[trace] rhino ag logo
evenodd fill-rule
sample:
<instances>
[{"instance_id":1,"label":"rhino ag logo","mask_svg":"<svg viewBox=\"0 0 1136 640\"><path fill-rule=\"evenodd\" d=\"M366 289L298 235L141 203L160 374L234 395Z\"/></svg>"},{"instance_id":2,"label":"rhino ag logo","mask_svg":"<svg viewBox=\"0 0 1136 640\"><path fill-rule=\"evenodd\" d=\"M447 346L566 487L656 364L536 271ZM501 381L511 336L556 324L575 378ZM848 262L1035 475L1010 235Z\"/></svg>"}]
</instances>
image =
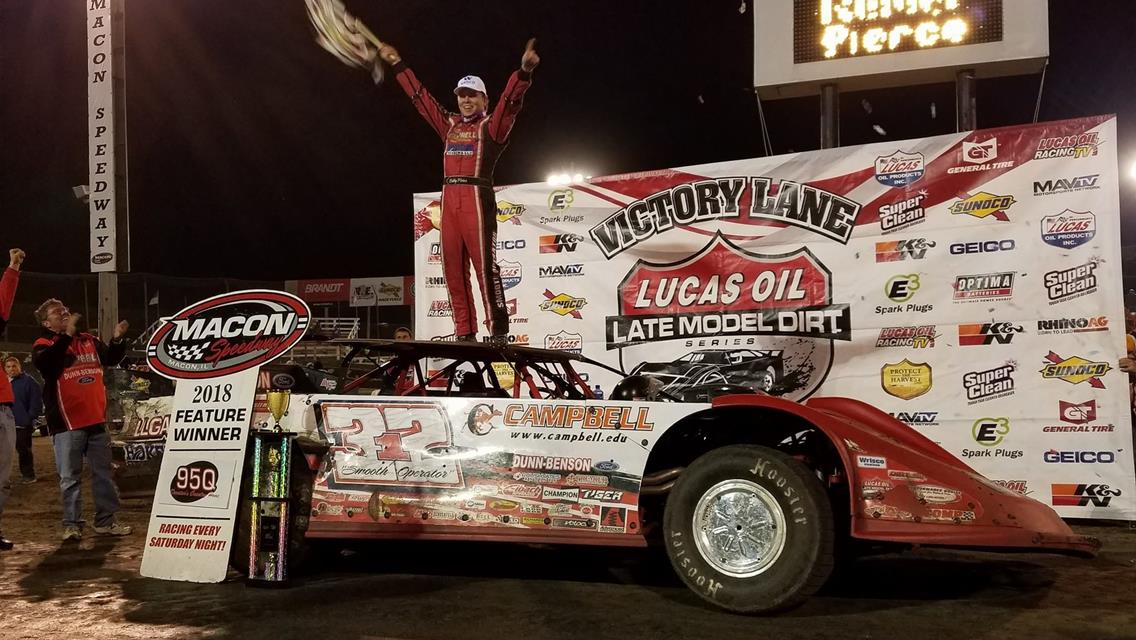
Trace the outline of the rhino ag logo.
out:
<instances>
[{"instance_id":1,"label":"rhino ag logo","mask_svg":"<svg viewBox=\"0 0 1136 640\"><path fill-rule=\"evenodd\" d=\"M147 362L156 373L171 379L198 379L219 377L258 367L280 356L298 342L306 331L311 314L304 301L288 293L265 290L248 290L212 297L184 309L168 320L153 336L147 347Z\"/></svg>"}]
</instances>

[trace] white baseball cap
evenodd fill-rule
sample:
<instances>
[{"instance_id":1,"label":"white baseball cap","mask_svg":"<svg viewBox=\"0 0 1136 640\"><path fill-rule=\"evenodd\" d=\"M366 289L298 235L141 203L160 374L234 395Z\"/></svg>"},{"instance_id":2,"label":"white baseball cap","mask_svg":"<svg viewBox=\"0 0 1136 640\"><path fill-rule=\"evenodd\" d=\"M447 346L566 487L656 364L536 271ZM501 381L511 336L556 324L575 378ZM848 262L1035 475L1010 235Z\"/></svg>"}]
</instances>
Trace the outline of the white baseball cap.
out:
<instances>
[{"instance_id":1,"label":"white baseball cap","mask_svg":"<svg viewBox=\"0 0 1136 640\"><path fill-rule=\"evenodd\" d=\"M465 88L480 92L487 95L486 86L480 77L468 75L460 79L454 90L455 96L459 89Z\"/></svg>"}]
</instances>

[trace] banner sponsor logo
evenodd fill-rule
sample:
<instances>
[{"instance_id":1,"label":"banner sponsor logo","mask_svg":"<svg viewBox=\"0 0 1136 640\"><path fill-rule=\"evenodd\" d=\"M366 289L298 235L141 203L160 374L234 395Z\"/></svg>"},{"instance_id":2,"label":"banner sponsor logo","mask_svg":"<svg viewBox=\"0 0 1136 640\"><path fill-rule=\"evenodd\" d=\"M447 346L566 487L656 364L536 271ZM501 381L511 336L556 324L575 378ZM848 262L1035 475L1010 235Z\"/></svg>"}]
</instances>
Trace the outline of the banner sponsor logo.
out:
<instances>
[{"instance_id":1,"label":"banner sponsor logo","mask_svg":"<svg viewBox=\"0 0 1136 640\"><path fill-rule=\"evenodd\" d=\"M574 200L574 192L570 189L553 190L548 197L548 207L551 212L558 212L566 210L570 208Z\"/></svg>"},{"instance_id":2,"label":"banner sponsor logo","mask_svg":"<svg viewBox=\"0 0 1136 640\"><path fill-rule=\"evenodd\" d=\"M1105 315L1095 317L1082 317L1039 320L1037 324L1037 331L1038 335L1077 333L1107 331L1109 326L1109 320Z\"/></svg>"},{"instance_id":3,"label":"banner sponsor logo","mask_svg":"<svg viewBox=\"0 0 1136 640\"><path fill-rule=\"evenodd\" d=\"M895 302L905 302L913 297L920 287L920 279L919 274L901 274L892 277L887 282L885 286L885 293L889 299Z\"/></svg>"},{"instance_id":4,"label":"banner sponsor logo","mask_svg":"<svg viewBox=\"0 0 1136 640\"><path fill-rule=\"evenodd\" d=\"M1122 495L1121 489L1112 489L1108 484L1065 484L1051 483L1052 505L1057 506L1090 506L1106 508L1110 506L1112 498Z\"/></svg>"},{"instance_id":5,"label":"banner sponsor logo","mask_svg":"<svg viewBox=\"0 0 1136 640\"><path fill-rule=\"evenodd\" d=\"M1081 464L1108 464L1116 462L1116 453L1112 451L1072 450L1059 451L1054 449L1051 449L1043 453L1043 459L1045 463L1049 463L1064 464L1068 463Z\"/></svg>"},{"instance_id":6,"label":"banner sponsor logo","mask_svg":"<svg viewBox=\"0 0 1136 640\"><path fill-rule=\"evenodd\" d=\"M122 54L113 41L116 35L112 33L112 5L104 0L92 0L87 7L87 57L88 177L90 188L88 203L89 227L89 259L91 272L117 272L116 169L115 95L113 73L113 56Z\"/></svg>"},{"instance_id":7,"label":"banner sponsor logo","mask_svg":"<svg viewBox=\"0 0 1136 640\"><path fill-rule=\"evenodd\" d=\"M968 404L975 404L1012 395L1015 390L1015 382L1013 374L1017 366L1011 362L991 369L967 372L963 376L963 385L967 395Z\"/></svg>"},{"instance_id":8,"label":"banner sponsor logo","mask_svg":"<svg viewBox=\"0 0 1136 640\"><path fill-rule=\"evenodd\" d=\"M924 222L926 218L926 212L922 205L928 194L921 189L916 196L890 204L881 205L878 210L882 233L889 233L901 230Z\"/></svg>"},{"instance_id":9,"label":"banner sponsor logo","mask_svg":"<svg viewBox=\"0 0 1136 640\"><path fill-rule=\"evenodd\" d=\"M983 142L973 142L963 141L961 145L961 158L965 165L947 168L947 173L951 175L996 169L1005 169L1013 167L1016 163L1012 160L995 162L998 157L998 142L995 136Z\"/></svg>"},{"instance_id":10,"label":"banner sponsor logo","mask_svg":"<svg viewBox=\"0 0 1136 640\"><path fill-rule=\"evenodd\" d=\"M993 273L956 276L955 282L953 286L953 300L958 301L982 301L1007 299L1012 297L1016 272Z\"/></svg>"},{"instance_id":11,"label":"banner sponsor logo","mask_svg":"<svg viewBox=\"0 0 1136 640\"><path fill-rule=\"evenodd\" d=\"M1098 132L1087 132L1082 134L1057 137L1044 138L1040 140L1034 155L1034 160L1039 160L1055 158L1067 158L1080 159L1097 156L1099 149L1100 140Z\"/></svg>"},{"instance_id":12,"label":"banner sponsor logo","mask_svg":"<svg viewBox=\"0 0 1136 640\"><path fill-rule=\"evenodd\" d=\"M920 325L916 326L886 327L881 330L876 342L876 348L896 347L919 348L931 348L935 347L936 325Z\"/></svg>"},{"instance_id":13,"label":"banner sponsor logo","mask_svg":"<svg viewBox=\"0 0 1136 640\"><path fill-rule=\"evenodd\" d=\"M963 459L986 458L999 458L1018 459L1024 457L1024 450L1005 448L1001 447L1010 431L1009 419L1002 417L997 418L982 418L976 421L972 427L972 436L975 442L986 448L982 449L962 449L962 455Z\"/></svg>"},{"instance_id":14,"label":"banner sponsor logo","mask_svg":"<svg viewBox=\"0 0 1136 640\"><path fill-rule=\"evenodd\" d=\"M523 205L502 200L497 202L496 220L500 223L509 222L516 226L521 225L521 217L527 208Z\"/></svg>"},{"instance_id":15,"label":"banner sponsor logo","mask_svg":"<svg viewBox=\"0 0 1136 640\"><path fill-rule=\"evenodd\" d=\"M678 185L636 201L621 209L590 229L589 233L605 257L609 259L663 232L695 224L740 218L743 212L741 204L747 196L751 207L745 212L750 220L768 220L784 225L800 227L846 245L862 205L841 195L787 179L776 183L769 177L727 177Z\"/></svg>"},{"instance_id":16,"label":"banner sponsor logo","mask_svg":"<svg viewBox=\"0 0 1136 640\"><path fill-rule=\"evenodd\" d=\"M899 187L911 184L922 178L925 172L925 160L922 153L906 153L902 151L896 151L893 155L877 157L875 164L875 178L879 183L889 187Z\"/></svg>"},{"instance_id":17,"label":"banner sponsor logo","mask_svg":"<svg viewBox=\"0 0 1136 640\"><path fill-rule=\"evenodd\" d=\"M425 286L428 288L446 288L446 281L444 276L425 276Z\"/></svg>"},{"instance_id":18,"label":"banner sponsor logo","mask_svg":"<svg viewBox=\"0 0 1136 640\"><path fill-rule=\"evenodd\" d=\"M566 316L570 315L576 319L582 319L583 315L579 312L587 303L587 298L577 298L567 293L553 294L550 290L546 289L544 293L546 300L540 304L540 309L544 311L548 311L561 316Z\"/></svg>"},{"instance_id":19,"label":"banner sponsor logo","mask_svg":"<svg viewBox=\"0 0 1136 640\"><path fill-rule=\"evenodd\" d=\"M928 392L932 386L932 367L926 363L913 363L905 359L898 363L884 365L881 369L881 384L884 391L890 395L906 400L910 400Z\"/></svg>"},{"instance_id":20,"label":"banner sponsor logo","mask_svg":"<svg viewBox=\"0 0 1136 640\"><path fill-rule=\"evenodd\" d=\"M557 234L540 236L539 243L540 253L550 253L575 252L579 244L584 241L583 237L576 234L568 233L563 234Z\"/></svg>"},{"instance_id":21,"label":"banner sponsor logo","mask_svg":"<svg viewBox=\"0 0 1136 640\"><path fill-rule=\"evenodd\" d=\"M566 331L561 331L555 334L545 335L544 348L552 350L562 350L581 355L583 347L583 340L581 334L577 333L569 333Z\"/></svg>"},{"instance_id":22,"label":"banner sponsor logo","mask_svg":"<svg viewBox=\"0 0 1136 640\"><path fill-rule=\"evenodd\" d=\"M963 255L987 253L1002 252L1016 249L1016 242L1012 239L1004 239L1002 240L995 240L959 243L954 243L949 246L949 251L951 255Z\"/></svg>"},{"instance_id":23,"label":"banner sponsor logo","mask_svg":"<svg viewBox=\"0 0 1136 640\"><path fill-rule=\"evenodd\" d=\"M1044 281L1050 305L1061 303L1094 293L1097 289L1098 282L1096 271L1099 263L1095 259L1090 262L1067 269L1045 272Z\"/></svg>"},{"instance_id":24,"label":"banner sponsor logo","mask_svg":"<svg viewBox=\"0 0 1136 640\"><path fill-rule=\"evenodd\" d=\"M958 324L958 334L959 346L981 346L995 344L1010 344L1016 334L1025 332L1022 326L1006 322L997 322L993 323L969 324Z\"/></svg>"},{"instance_id":25,"label":"banner sponsor logo","mask_svg":"<svg viewBox=\"0 0 1136 640\"><path fill-rule=\"evenodd\" d=\"M1041 235L1044 242L1052 246L1064 249L1072 249L1087 243L1095 237L1097 228L1095 215L1091 212L1077 212L1067 209L1061 213L1053 216L1043 216L1041 223Z\"/></svg>"},{"instance_id":26,"label":"banner sponsor logo","mask_svg":"<svg viewBox=\"0 0 1136 640\"><path fill-rule=\"evenodd\" d=\"M452 310L450 302L447 300L435 300L431 302L427 315L429 317L452 317Z\"/></svg>"},{"instance_id":27,"label":"banner sponsor logo","mask_svg":"<svg viewBox=\"0 0 1136 640\"><path fill-rule=\"evenodd\" d=\"M848 304L832 304L830 273L807 248L780 255L752 254L717 236L699 252L680 262L669 264L636 263L619 286L619 315L606 317L607 349L667 340L746 335L773 335L851 340L851 314Z\"/></svg>"},{"instance_id":28,"label":"banner sponsor logo","mask_svg":"<svg viewBox=\"0 0 1136 640\"><path fill-rule=\"evenodd\" d=\"M299 297L308 302L348 302L350 298L350 279L324 279L322 280L299 280L298 285Z\"/></svg>"},{"instance_id":29,"label":"banner sponsor logo","mask_svg":"<svg viewBox=\"0 0 1136 640\"><path fill-rule=\"evenodd\" d=\"M538 272L538 278L553 278L578 277L584 275L584 265L579 263L574 264L556 265L540 266Z\"/></svg>"},{"instance_id":30,"label":"banner sponsor logo","mask_svg":"<svg viewBox=\"0 0 1136 640\"><path fill-rule=\"evenodd\" d=\"M1091 400L1081 403L1075 403L1064 401L1059 401L1059 419L1068 424L1056 425L1048 425L1043 427L1042 431L1046 433L1112 433L1117 428L1112 424L1088 424L1097 420L1097 405L1096 400Z\"/></svg>"},{"instance_id":31,"label":"banner sponsor logo","mask_svg":"<svg viewBox=\"0 0 1136 640\"><path fill-rule=\"evenodd\" d=\"M940 412L934 411L923 411L921 412L897 412L888 414L894 418L910 426L917 426L926 427L939 425L938 418Z\"/></svg>"},{"instance_id":32,"label":"banner sponsor logo","mask_svg":"<svg viewBox=\"0 0 1136 640\"><path fill-rule=\"evenodd\" d=\"M230 293L212 297L179 311L154 333L147 347L147 363L158 374L171 379L198 379L220 377L256 368L278 357L300 341L309 324L310 312L303 300L281 291L250 290Z\"/></svg>"},{"instance_id":33,"label":"banner sponsor logo","mask_svg":"<svg viewBox=\"0 0 1136 640\"><path fill-rule=\"evenodd\" d=\"M502 285L505 290L515 287L522 281L522 266L520 263L503 260L498 263Z\"/></svg>"},{"instance_id":34,"label":"banner sponsor logo","mask_svg":"<svg viewBox=\"0 0 1136 640\"><path fill-rule=\"evenodd\" d=\"M917 238L908 240L900 240L875 243L876 257L876 263L903 261L908 259L915 260L924 259L929 249L935 247L936 243L923 238Z\"/></svg>"},{"instance_id":35,"label":"banner sponsor logo","mask_svg":"<svg viewBox=\"0 0 1136 640\"><path fill-rule=\"evenodd\" d=\"M1095 190L1100 189L1099 182L1099 174L1092 174L1088 175L1066 178L1050 179L1043 181L1034 181L1033 186L1033 192L1035 196L1055 195L1087 190Z\"/></svg>"},{"instance_id":36,"label":"banner sponsor logo","mask_svg":"<svg viewBox=\"0 0 1136 640\"><path fill-rule=\"evenodd\" d=\"M1112 368L1107 362L1095 362L1076 356L1069 358L1063 358L1051 350L1045 358L1048 362L1040 371L1044 379L1059 379L1072 384L1088 383L1091 387L1103 389L1105 385L1100 378L1108 373Z\"/></svg>"},{"instance_id":37,"label":"banner sponsor logo","mask_svg":"<svg viewBox=\"0 0 1136 640\"><path fill-rule=\"evenodd\" d=\"M984 192L980 192L952 204L949 209L953 215L969 215L981 219L990 217L1000 221L1010 221L1006 211L1017 201L1011 196L1002 196Z\"/></svg>"},{"instance_id":38,"label":"banner sponsor logo","mask_svg":"<svg viewBox=\"0 0 1136 640\"><path fill-rule=\"evenodd\" d=\"M436 264L440 265L442 263L441 248L440 243L436 242L432 242L430 245L430 250L427 256L427 264ZM500 250L501 246L497 246L498 250Z\"/></svg>"},{"instance_id":39,"label":"banner sponsor logo","mask_svg":"<svg viewBox=\"0 0 1136 640\"><path fill-rule=\"evenodd\" d=\"M524 239L509 239L496 241L495 246L497 251L508 251L525 249L527 246L527 241Z\"/></svg>"}]
</instances>

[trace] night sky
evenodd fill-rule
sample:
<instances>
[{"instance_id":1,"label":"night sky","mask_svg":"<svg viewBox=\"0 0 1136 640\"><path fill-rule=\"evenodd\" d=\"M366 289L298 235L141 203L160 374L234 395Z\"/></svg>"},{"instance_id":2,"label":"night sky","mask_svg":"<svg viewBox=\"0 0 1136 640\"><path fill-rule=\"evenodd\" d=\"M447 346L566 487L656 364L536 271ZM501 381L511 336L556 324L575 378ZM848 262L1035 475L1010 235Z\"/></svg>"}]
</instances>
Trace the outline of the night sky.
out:
<instances>
[{"instance_id":1,"label":"night sky","mask_svg":"<svg viewBox=\"0 0 1136 640\"><path fill-rule=\"evenodd\" d=\"M134 270L172 275L276 279L412 274L411 193L439 189L442 147L392 79L377 88L364 71L346 67L314 43L302 0L128 0L126 45L130 201ZM395 47L441 101L447 102L456 79L470 73L483 76L494 100L519 60L527 37L536 36L542 60L509 146L497 168L497 184L543 181L553 171L575 169L595 176L765 155L752 90L752 16L741 0L524 2L487 0L472 2L347 0L348 8ZM85 6L78 0L0 0L0 246L20 245L30 252L29 271L87 272L88 215L70 188L87 182ZM1120 117L1120 162L1123 175L1136 158L1135 12L1130 1L1051 0L1051 60L1040 113L1041 121L1112 112ZM842 95L841 143L850 144L950 133L955 125L953 84ZM980 81L979 127L1001 126L1032 121L1039 76ZM816 98L764 103L774 154L818 147L818 107ZM1134 180L1125 179L1121 211L1133 212ZM1126 243L1136 243L1136 222L1124 221Z\"/></svg>"}]
</instances>

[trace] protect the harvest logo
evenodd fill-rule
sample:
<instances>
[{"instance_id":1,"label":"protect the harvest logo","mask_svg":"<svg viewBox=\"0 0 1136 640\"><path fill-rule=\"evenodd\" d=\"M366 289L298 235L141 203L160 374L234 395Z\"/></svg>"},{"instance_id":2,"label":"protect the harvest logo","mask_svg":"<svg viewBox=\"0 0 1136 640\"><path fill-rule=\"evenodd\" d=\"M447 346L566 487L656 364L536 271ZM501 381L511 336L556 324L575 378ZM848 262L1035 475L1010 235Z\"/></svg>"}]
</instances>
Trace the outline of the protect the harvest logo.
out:
<instances>
[{"instance_id":1,"label":"protect the harvest logo","mask_svg":"<svg viewBox=\"0 0 1136 640\"><path fill-rule=\"evenodd\" d=\"M1001 196L982 191L952 204L950 208L951 213L955 215L964 214L973 216L980 219L991 217L1000 221L1010 221L1006 212L1016 201L1012 196Z\"/></svg>"},{"instance_id":2,"label":"protect the harvest logo","mask_svg":"<svg viewBox=\"0 0 1136 640\"><path fill-rule=\"evenodd\" d=\"M147 346L147 362L156 373L171 379L198 379L224 376L260 366L280 356L301 339L309 323L310 312L304 300L287 293L265 290L247 290L212 297L183 309L168 320L153 336Z\"/></svg>"},{"instance_id":3,"label":"protect the harvest logo","mask_svg":"<svg viewBox=\"0 0 1136 640\"><path fill-rule=\"evenodd\" d=\"M932 368L926 363L913 363L906 358L900 362L892 364L885 364L881 370L881 385L888 394L905 400L909 400L927 393L932 388Z\"/></svg>"},{"instance_id":4,"label":"protect the harvest logo","mask_svg":"<svg viewBox=\"0 0 1136 640\"><path fill-rule=\"evenodd\" d=\"M1051 350L1045 359L1049 362L1040 371L1043 378L1052 379L1060 379L1072 384L1078 384L1086 382L1094 388L1106 388L1101 378L1111 370L1111 366L1105 362L1095 362L1076 356L1069 358L1063 358Z\"/></svg>"}]
</instances>

